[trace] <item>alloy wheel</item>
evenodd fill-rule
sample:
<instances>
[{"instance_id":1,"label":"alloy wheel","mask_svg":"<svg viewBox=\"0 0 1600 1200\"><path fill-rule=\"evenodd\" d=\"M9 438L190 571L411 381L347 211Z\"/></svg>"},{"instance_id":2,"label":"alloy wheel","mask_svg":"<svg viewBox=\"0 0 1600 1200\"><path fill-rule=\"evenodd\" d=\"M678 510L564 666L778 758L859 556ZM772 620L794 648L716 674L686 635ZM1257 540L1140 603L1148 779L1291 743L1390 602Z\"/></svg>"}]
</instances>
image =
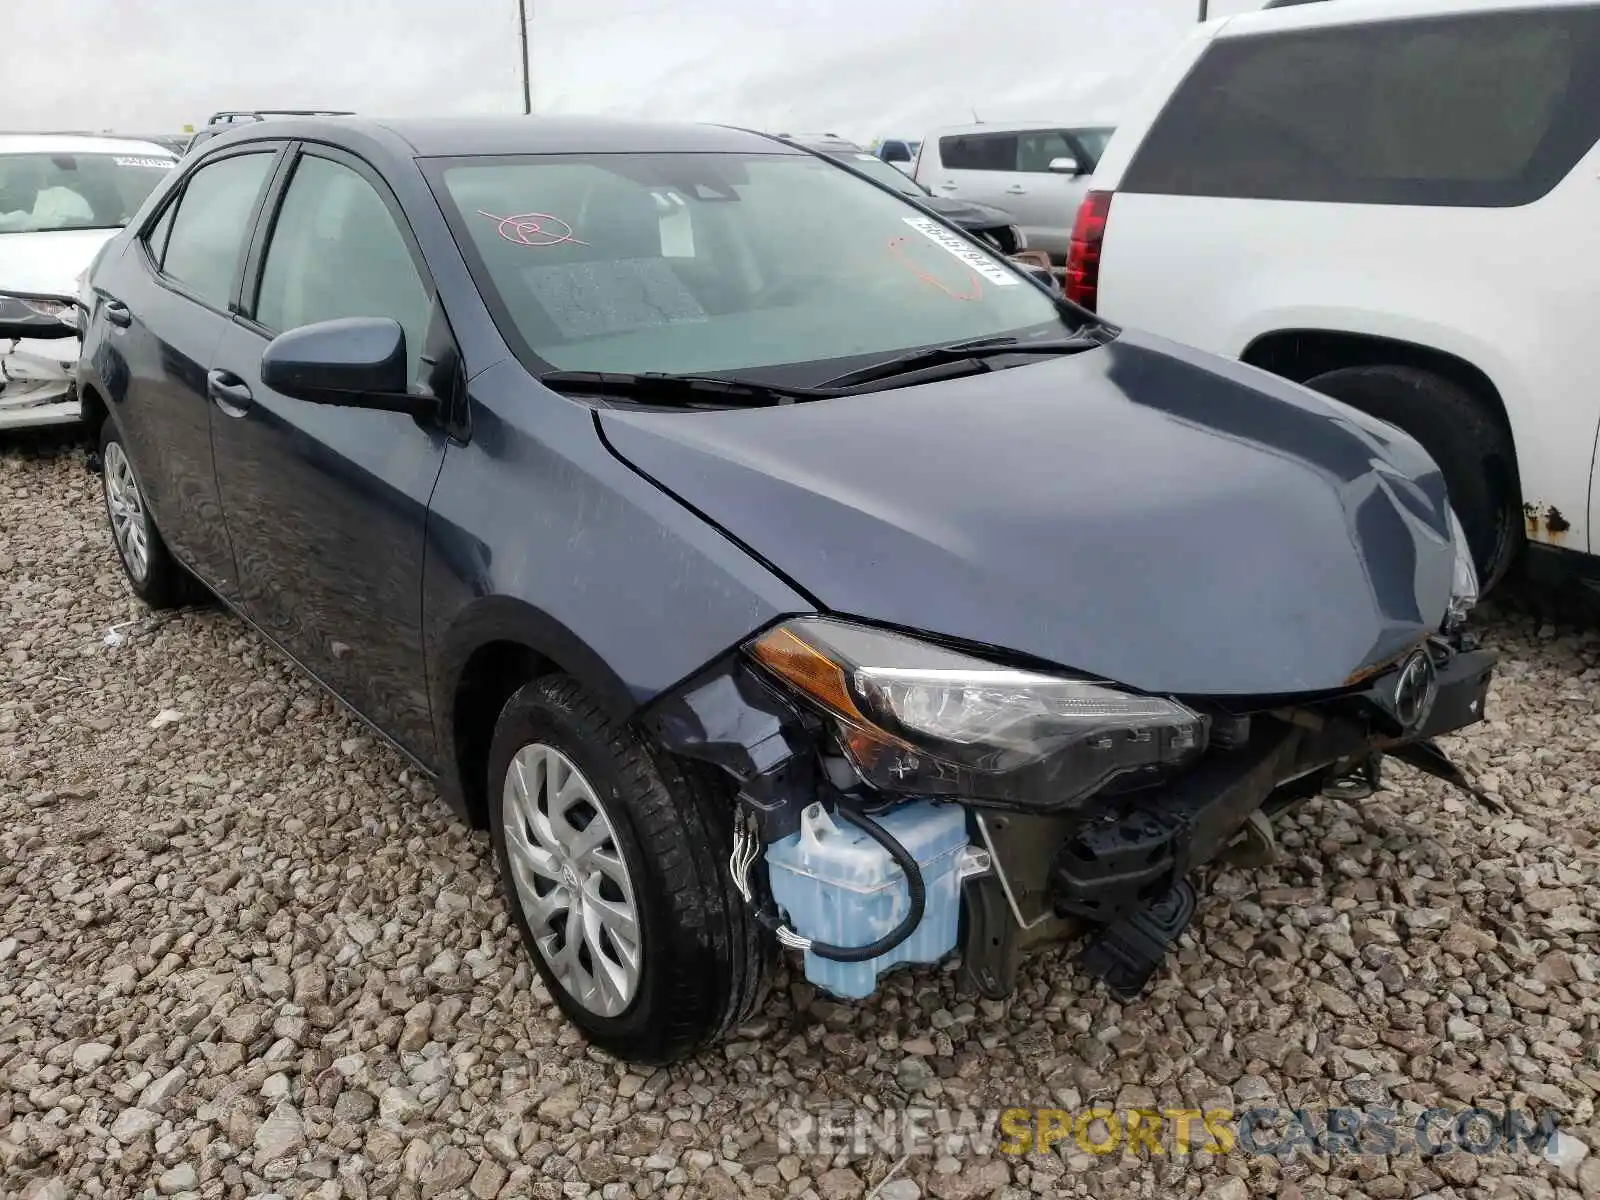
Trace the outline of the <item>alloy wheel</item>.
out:
<instances>
[{"instance_id":1,"label":"alloy wheel","mask_svg":"<svg viewBox=\"0 0 1600 1200\"><path fill-rule=\"evenodd\" d=\"M634 887L613 828L593 788L572 760L549 744L524 745L512 758L504 784L502 801L505 841L516 893L539 952L562 987L582 1007L599 1016L614 1017L625 1011L637 993L642 970L640 923Z\"/></svg>"},{"instance_id":2,"label":"alloy wheel","mask_svg":"<svg viewBox=\"0 0 1600 1200\"><path fill-rule=\"evenodd\" d=\"M129 461L119 442L111 441L105 447L103 458L104 483L107 505L115 541L129 574L139 583L146 578L149 568L149 546L144 504Z\"/></svg>"}]
</instances>

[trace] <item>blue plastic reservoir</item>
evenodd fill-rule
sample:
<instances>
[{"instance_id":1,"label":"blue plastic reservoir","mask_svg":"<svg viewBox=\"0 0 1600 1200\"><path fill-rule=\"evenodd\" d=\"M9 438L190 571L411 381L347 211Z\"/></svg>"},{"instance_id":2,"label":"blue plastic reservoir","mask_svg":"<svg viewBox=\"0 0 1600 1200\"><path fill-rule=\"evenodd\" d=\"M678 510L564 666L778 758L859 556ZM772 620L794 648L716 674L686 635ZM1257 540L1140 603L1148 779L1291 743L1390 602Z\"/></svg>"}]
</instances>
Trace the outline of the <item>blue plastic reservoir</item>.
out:
<instances>
[{"instance_id":1,"label":"blue plastic reservoir","mask_svg":"<svg viewBox=\"0 0 1600 1200\"><path fill-rule=\"evenodd\" d=\"M800 831L766 847L771 892L794 930L814 941L848 947L868 945L892 931L911 910L905 873L879 844L844 818L832 816L818 803L804 809ZM934 963L954 949L958 934L960 906L960 859L968 844L964 809L960 805L915 800L874 818L920 865L926 893L923 919L910 937L888 953L863 963L839 963L804 952L806 979L836 996L861 999L875 991L878 975L902 963Z\"/></svg>"}]
</instances>

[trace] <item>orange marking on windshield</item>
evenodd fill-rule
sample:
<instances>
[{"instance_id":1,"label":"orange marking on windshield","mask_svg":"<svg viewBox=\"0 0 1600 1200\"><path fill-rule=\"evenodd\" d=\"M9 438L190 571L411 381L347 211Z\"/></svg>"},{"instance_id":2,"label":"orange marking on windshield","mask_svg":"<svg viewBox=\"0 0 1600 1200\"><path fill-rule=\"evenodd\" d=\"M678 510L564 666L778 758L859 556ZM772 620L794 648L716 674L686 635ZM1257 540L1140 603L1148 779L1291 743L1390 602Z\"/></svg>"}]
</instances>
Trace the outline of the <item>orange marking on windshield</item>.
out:
<instances>
[{"instance_id":1,"label":"orange marking on windshield","mask_svg":"<svg viewBox=\"0 0 1600 1200\"><path fill-rule=\"evenodd\" d=\"M890 255L925 284L939 290L954 299L967 302L976 301L983 297L983 280L974 273L965 292L956 291L932 274L915 264L905 252L905 247L910 239L904 235L889 238L887 249Z\"/></svg>"}]
</instances>

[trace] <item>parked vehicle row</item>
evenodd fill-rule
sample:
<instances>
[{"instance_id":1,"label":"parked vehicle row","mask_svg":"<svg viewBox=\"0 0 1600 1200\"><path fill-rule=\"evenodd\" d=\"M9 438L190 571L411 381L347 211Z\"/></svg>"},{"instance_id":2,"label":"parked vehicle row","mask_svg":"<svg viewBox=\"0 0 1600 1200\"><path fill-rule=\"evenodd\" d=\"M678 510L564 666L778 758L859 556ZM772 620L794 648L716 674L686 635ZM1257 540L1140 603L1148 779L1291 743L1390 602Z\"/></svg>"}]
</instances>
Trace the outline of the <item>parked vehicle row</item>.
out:
<instances>
[{"instance_id":1,"label":"parked vehicle row","mask_svg":"<svg viewBox=\"0 0 1600 1200\"><path fill-rule=\"evenodd\" d=\"M911 176L935 195L1000 206L1012 213L1031 247L1048 253L1057 264L1066 261L1073 219L1112 132L1112 127L1064 128L1058 124L978 125L937 130L927 135L912 166Z\"/></svg>"},{"instance_id":2,"label":"parked vehicle row","mask_svg":"<svg viewBox=\"0 0 1600 1200\"><path fill-rule=\"evenodd\" d=\"M938 196L857 144L833 135L792 137L788 140L829 158L913 200L936 213L952 224L987 242L1002 254L1013 255L1028 248L1027 240L1011 213L996 206Z\"/></svg>"},{"instance_id":3,"label":"parked vehicle row","mask_svg":"<svg viewBox=\"0 0 1600 1200\"><path fill-rule=\"evenodd\" d=\"M628 1059L671 1060L723 1033L759 1002L777 946L802 952L806 977L842 997L869 993L884 969L961 952L974 987L1005 996L1023 948L1092 925L1083 967L1126 994L1140 988L1194 912L1189 872L1326 786L1355 796L1386 753L1458 779L1430 739L1480 720L1493 662L1461 629L1477 591L1473 564L1438 468L1413 438L1346 405L1240 364L1108 323L909 197L784 140L726 128L518 118L423 122L301 118L245 123L194 148L99 256L90 274L78 381L99 448L109 526L131 587L155 607L214 593L411 757L467 819L489 827L509 909L552 996L593 1041Z\"/></svg>"},{"instance_id":4,"label":"parked vehicle row","mask_svg":"<svg viewBox=\"0 0 1600 1200\"><path fill-rule=\"evenodd\" d=\"M1074 218L1115 127L1107 125L1074 126L1045 122L1000 122L939 129L918 140L890 138L877 141L872 154L911 178L921 190L939 199L997 208L1009 214L1027 246L1048 256L1057 266L1064 263L1069 249Z\"/></svg>"},{"instance_id":5,"label":"parked vehicle row","mask_svg":"<svg viewBox=\"0 0 1600 1200\"><path fill-rule=\"evenodd\" d=\"M913 163L921 145L920 139L887 138L875 140L871 151L882 160L909 174Z\"/></svg>"}]
</instances>

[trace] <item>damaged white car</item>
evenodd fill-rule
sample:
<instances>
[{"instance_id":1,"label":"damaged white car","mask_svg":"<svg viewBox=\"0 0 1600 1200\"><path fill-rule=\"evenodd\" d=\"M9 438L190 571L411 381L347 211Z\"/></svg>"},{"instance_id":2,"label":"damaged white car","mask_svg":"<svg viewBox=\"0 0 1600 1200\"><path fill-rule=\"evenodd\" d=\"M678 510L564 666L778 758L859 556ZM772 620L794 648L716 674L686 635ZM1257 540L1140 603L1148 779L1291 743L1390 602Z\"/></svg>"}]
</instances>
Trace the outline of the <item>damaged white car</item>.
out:
<instances>
[{"instance_id":1,"label":"damaged white car","mask_svg":"<svg viewBox=\"0 0 1600 1200\"><path fill-rule=\"evenodd\" d=\"M64 134L0 134L0 290L64 298L59 302L0 298L0 316L9 322L38 317L41 330L58 335L58 316L76 324L71 298L98 251L133 216L153 189L176 164L177 158L161 146L145 141ZM76 336L0 340L0 431L77 423L81 416L74 375L79 346Z\"/></svg>"}]
</instances>

